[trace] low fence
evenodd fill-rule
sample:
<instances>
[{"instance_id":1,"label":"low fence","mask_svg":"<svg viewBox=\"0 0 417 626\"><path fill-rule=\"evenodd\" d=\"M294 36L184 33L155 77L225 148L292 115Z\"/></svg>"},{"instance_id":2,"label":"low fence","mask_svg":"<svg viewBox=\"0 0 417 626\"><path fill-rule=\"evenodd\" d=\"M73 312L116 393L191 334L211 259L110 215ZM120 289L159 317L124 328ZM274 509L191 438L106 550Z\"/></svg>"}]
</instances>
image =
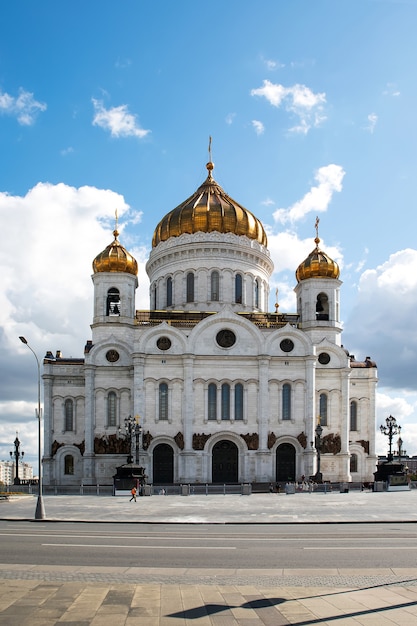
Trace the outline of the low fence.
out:
<instances>
[{"instance_id":1,"label":"low fence","mask_svg":"<svg viewBox=\"0 0 417 626\"><path fill-rule=\"evenodd\" d=\"M328 493L335 492L346 493L350 491L381 491L386 489L386 485L382 483L367 483L351 482L349 483L329 483L315 484L303 483L276 483L272 485L268 483L215 484L211 483L157 485L153 484L144 486L144 495L178 495L182 496L203 495L250 495L256 493L271 493L292 494L309 492L313 493ZM47 496L60 495L72 495L105 496L114 495L114 488L112 484L98 484L94 485L43 485L43 495ZM33 495L38 495L38 485L7 485L0 489L4 493L23 493ZM412 482L409 487L416 488L417 482Z\"/></svg>"}]
</instances>

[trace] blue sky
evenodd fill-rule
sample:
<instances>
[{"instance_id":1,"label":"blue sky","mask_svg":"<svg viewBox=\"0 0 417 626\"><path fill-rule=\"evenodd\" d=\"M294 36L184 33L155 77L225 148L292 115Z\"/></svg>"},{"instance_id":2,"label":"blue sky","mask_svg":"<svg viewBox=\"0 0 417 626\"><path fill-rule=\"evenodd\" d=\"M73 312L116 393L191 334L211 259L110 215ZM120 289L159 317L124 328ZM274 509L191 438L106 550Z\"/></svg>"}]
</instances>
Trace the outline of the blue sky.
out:
<instances>
[{"instance_id":1,"label":"blue sky","mask_svg":"<svg viewBox=\"0 0 417 626\"><path fill-rule=\"evenodd\" d=\"M67 356L82 356L92 314L91 261L111 240L116 208L120 217L121 242L136 256L140 266L137 308L149 308L146 266L153 230L162 216L189 196L205 178L209 136L213 137L214 176L226 192L257 215L266 226L275 270L271 283L271 311L278 286L280 311L295 311L294 270L314 246L314 221L319 215L321 246L341 265L343 343L358 360L370 356L379 364L378 426L391 412L403 427L404 448L411 454L417 453L417 217L414 205L417 162L417 84L415 80L417 0L265 0L261 2L212 0L209 4L191 0L142 2L16 0L0 4L0 205L3 229L0 263L3 289L0 298L0 458L8 458L17 429L27 458L36 465L36 362L17 337L24 334L40 358L49 350L61 350ZM378 452L385 453L388 443L378 436Z\"/></svg>"}]
</instances>

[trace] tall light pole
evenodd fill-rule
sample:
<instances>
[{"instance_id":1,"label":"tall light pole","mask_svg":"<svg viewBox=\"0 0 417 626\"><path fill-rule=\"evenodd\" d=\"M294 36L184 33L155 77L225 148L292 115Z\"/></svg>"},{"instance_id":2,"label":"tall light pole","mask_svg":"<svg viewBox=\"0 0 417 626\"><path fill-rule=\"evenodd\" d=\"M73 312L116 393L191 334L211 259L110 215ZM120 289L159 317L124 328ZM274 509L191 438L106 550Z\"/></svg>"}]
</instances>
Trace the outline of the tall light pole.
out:
<instances>
[{"instance_id":1,"label":"tall light pole","mask_svg":"<svg viewBox=\"0 0 417 626\"><path fill-rule=\"evenodd\" d=\"M41 438L41 386L40 363L36 354L32 348L28 343L25 337L19 336L20 341L25 344L33 354L36 360L38 375L38 404L36 412L38 423L38 465L39 467L38 472L39 476L38 485L38 493L37 504L35 514L35 519L45 519L45 513L43 501L42 472Z\"/></svg>"}]
</instances>

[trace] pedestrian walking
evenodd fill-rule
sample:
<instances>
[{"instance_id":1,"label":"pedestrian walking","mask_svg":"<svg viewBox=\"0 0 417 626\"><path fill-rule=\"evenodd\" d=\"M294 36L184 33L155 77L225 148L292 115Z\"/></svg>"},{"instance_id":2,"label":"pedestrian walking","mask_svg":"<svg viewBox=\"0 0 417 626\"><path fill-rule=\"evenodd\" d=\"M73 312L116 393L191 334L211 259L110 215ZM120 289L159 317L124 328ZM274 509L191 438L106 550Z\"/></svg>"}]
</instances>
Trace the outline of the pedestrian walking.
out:
<instances>
[{"instance_id":1,"label":"pedestrian walking","mask_svg":"<svg viewBox=\"0 0 417 626\"><path fill-rule=\"evenodd\" d=\"M131 490L131 497L129 501L130 503L133 499L136 503L136 496L137 492L136 487L133 487Z\"/></svg>"}]
</instances>

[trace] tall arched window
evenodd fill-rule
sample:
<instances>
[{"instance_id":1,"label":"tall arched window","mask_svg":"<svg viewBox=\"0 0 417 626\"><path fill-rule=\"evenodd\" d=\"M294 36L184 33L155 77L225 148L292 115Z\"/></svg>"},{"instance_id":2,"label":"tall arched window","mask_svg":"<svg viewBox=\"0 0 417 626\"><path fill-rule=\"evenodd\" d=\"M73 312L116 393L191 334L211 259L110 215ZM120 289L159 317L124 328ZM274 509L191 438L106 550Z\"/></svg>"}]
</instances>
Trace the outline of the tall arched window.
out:
<instances>
[{"instance_id":1,"label":"tall arched window","mask_svg":"<svg viewBox=\"0 0 417 626\"><path fill-rule=\"evenodd\" d=\"M186 301L189 302L194 302L194 274L190 271L187 275L186 280Z\"/></svg>"},{"instance_id":2,"label":"tall arched window","mask_svg":"<svg viewBox=\"0 0 417 626\"><path fill-rule=\"evenodd\" d=\"M357 431L358 429L357 416L357 402L355 401L351 401L350 406L350 430L353 431Z\"/></svg>"},{"instance_id":3,"label":"tall arched window","mask_svg":"<svg viewBox=\"0 0 417 626\"><path fill-rule=\"evenodd\" d=\"M259 285L259 280L257 279L255 279L254 288L254 304L255 308L259 308L259 290L260 292Z\"/></svg>"},{"instance_id":4,"label":"tall arched window","mask_svg":"<svg viewBox=\"0 0 417 626\"><path fill-rule=\"evenodd\" d=\"M74 457L71 455L66 455L64 458L64 474L67 475L73 475L74 473Z\"/></svg>"},{"instance_id":5,"label":"tall arched window","mask_svg":"<svg viewBox=\"0 0 417 626\"><path fill-rule=\"evenodd\" d=\"M157 286L155 283L152 287L152 306L153 310L156 310L157 308Z\"/></svg>"},{"instance_id":6,"label":"tall arched window","mask_svg":"<svg viewBox=\"0 0 417 626\"><path fill-rule=\"evenodd\" d=\"M329 304L328 297L326 293L319 293L316 300L316 320L329 320Z\"/></svg>"},{"instance_id":7,"label":"tall arched window","mask_svg":"<svg viewBox=\"0 0 417 626\"><path fill-rule=\"evenodd\" d=\"M210 296L210 300L213 301L219 301L219 272L214 270L211 274Z\"/></svg>"},{"instance_id":8,"label":"tall arched window","mask_svg":"<svg viewBox=\"0 0 417 626\"><path fill-rule=\"evenodd\" d=\"M236 274L235 279L235 302L238 303L242 303L243 288L243 284L242 275L240 274Z\"/></svg>"},{"instance_id":9,"label":"tall arched window","mask_svg":"<svg viewBox=\"0 0 417 626\"><path fill-rule=\"evenodd\" d=\"M67 431L73 431L74 429L74 404L72 399L66 399L65 402L64 407L65 417L64 430Z\"/></svg>"},{"instance_id":10,"label":"tall arched window","mask_svg":"<svg viewBox=\"0 0 417 626\"><path fill-rule=\"evenodd\" d=\"M321 395L320 393L319 403L319 407L320 423L323 427L328 425L328 398L326 394L322 393Z\"/></svg>"},{"instance_id":11,"label":"tall arched window","mask_svg":"<svg viewBox=\"0 0 417 626\"><path fill-rule=\"evenodd\" d=\"M352 454L350 458L350 473L354 473L358 472L358 458L357 454Z\"/></svg>"},{"instance_id":12,"label":"tall arched window","mask_svg":"<svg viewBox=\"0 0 417 626\"><path fill-rule=\"evenodd\" d=\"M116 288L110 288L107 293L107 297L106 316L120 316L121 312L120 310L121 306L120 297L120 291Z\"/></svg>"},{"instance_id":13,"label":"tall arched window","mask_svg":"<svg viewBox=\"0 0 417 626\"><path fill-rule=\"evenodd\" d=\"M230 384L224 383L221 387L221 420L230 420Z\"/></svg>"},{"instance_id":14,"label":"tall arched window","mask_svg":"<svg viewBox=\"0 0 417 626\"><path fill-rule=\"evenodd\" d=\"M282 390L282 420L291 420L291 385L288 383L284 383Z\"/></svg>"},{"instance_id":15,"label":"tall arched window","mask_svg":"<svg viewBox=\"0 0 417 626\"><path fill-rule=\"evenodd\" d=\"M208 420L217 420L217 387L214 383L210 383L208 387Z\"/></svg>"},{"instance_id":16,"label":"tall arched window","mask_svg":"<svg viewBox=\"0 0 417 626\"><path fill-rule=\"evenodd\" d=\"M168 277L166 283L166 303L167 307L172 306L172 278L170 277Z\"/></svg>"},{"instance_id":17,"label":"tall arched window","mask_svg":"<svg viewBox=\"0 0 417 626\"><path fill-rule=\"evenodd\" d=\"M243 386L240 382L235 385L234 393L235 399L235 417L234 415L235 420L243 420L244 417L243 412Z\"/></svg>"},{"instance_id":18,"label":"tall arched window","mask_svg":"<svg viewBox=\"0 0 417 626\"><path fill-rule=\"evenodd\" d=\"M161 383L159 386L159 420L168 420L168 387L167 383Z\"/></svg>"},{"instance_id":19,"label":"tall arched window","mask_svg":"<svg viewBox=\"0 0 417 626\"><path fill-rule=\"evenodd\" d=\"M109 391L107 398L107 427L115 427L117 424L117 397L115 391Z\"/></svg>"}]
</instances>

